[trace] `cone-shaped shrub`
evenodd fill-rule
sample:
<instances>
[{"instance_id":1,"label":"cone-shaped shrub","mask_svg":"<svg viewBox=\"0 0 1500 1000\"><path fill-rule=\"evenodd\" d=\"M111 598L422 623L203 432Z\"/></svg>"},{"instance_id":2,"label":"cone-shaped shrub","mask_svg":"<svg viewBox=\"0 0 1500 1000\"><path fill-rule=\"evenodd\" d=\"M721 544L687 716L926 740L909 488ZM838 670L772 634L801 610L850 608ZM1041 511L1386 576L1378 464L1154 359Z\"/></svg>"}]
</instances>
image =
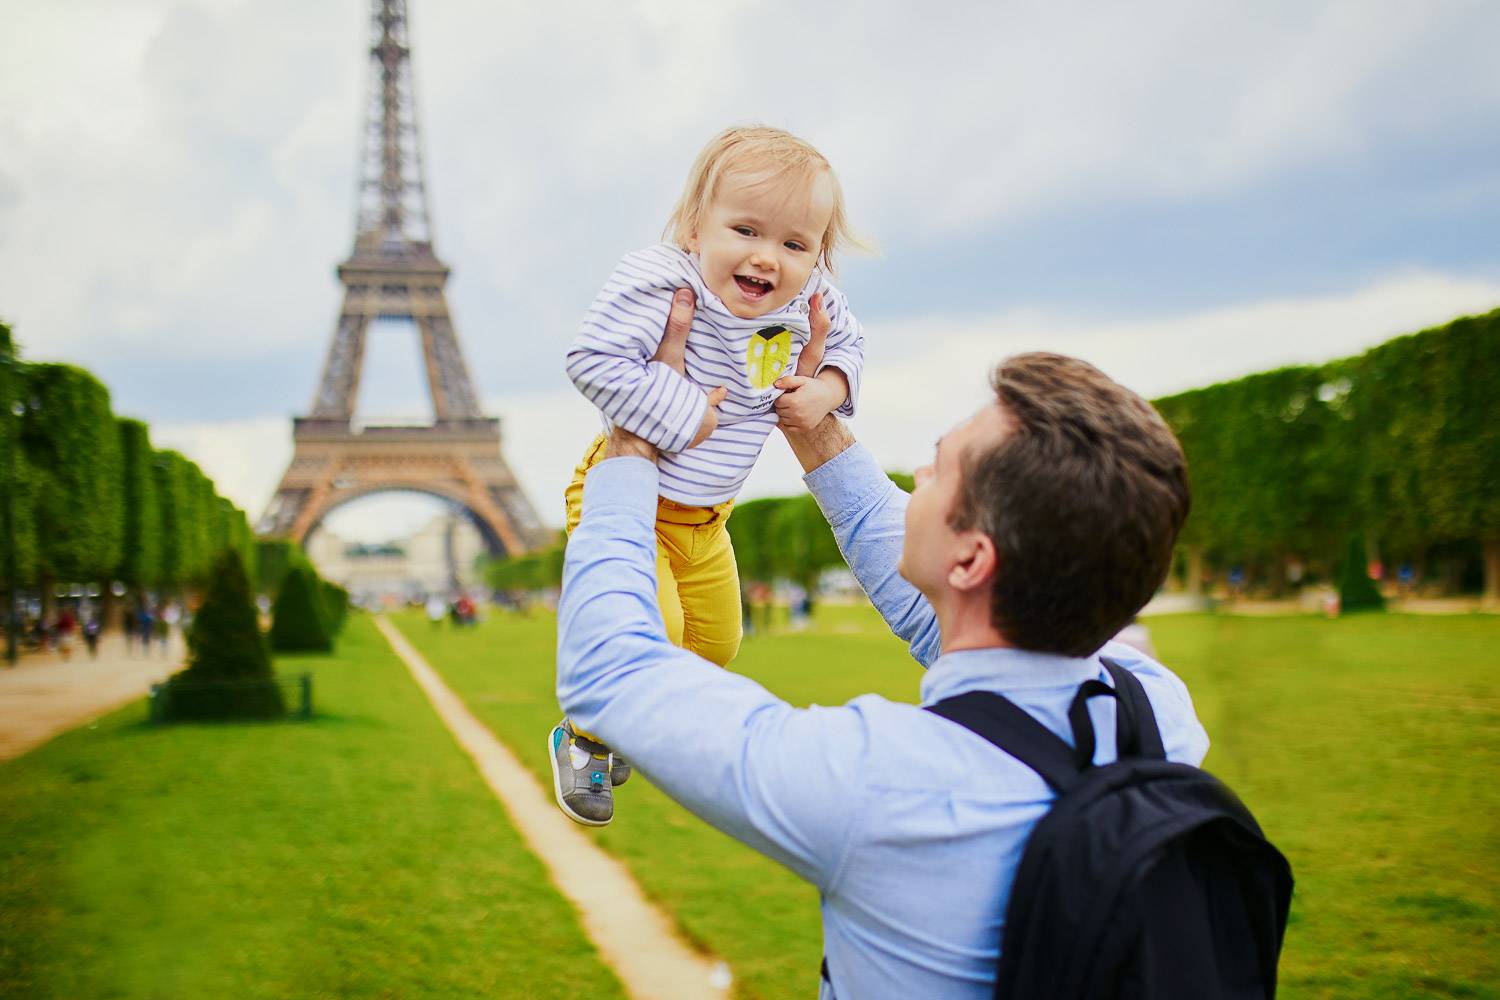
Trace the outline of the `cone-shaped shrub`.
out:
<instances>
[{"instance_id":1,"label":"cone-shaped shrub","mask_svg":"<svg viewBox=\"0 0 1500 1000\"><path fill-rule=\"evenodd\" d=\"M1369 576L1366 551L1362 536L1356 535L1349 539L1339 577L1340 608L1342 612L1363 611L1378 611L1384 609L1384 599L1373 580Z\"/></svg>"},{"instance_id":2,"label":"cone-shaped shrub","mask_svg":"<svg viewBox=\"0 0 1500 1000\"><path fill-rule=\"evenodd\" d=\"M270 636L272 648L277 651L317 651L326 652L332 650L332 635L323 605L320 581L309 566L293 566L287 570L279 593L273 606Z\"/></svg>"},{"instance_id":3,"label":"cone-shaped shrub","mask_svg":"<svg viewBox=\"0 0 1500 1000\"><path fill-rule=\"evenodd\" d=\"M258 629L256 612L245 570L238 552L225 549L214 563L204 601L196 615L188 639L190 658L188 669L173 677L160 697L165 697L162 716L169 719L268 718L283 716L286 707L275 681L265 639Z\"/></svg>"},{"instance_id":4,"label":"cone-shaped shrub","mask_svg":"<svg viewBox=\"0 0 1500 1000\"><path fill-rule=\"evenodd\" d=\"M341 632L345 623L349 606L349 593L344 588L329 581L320 581L324 608L331 633L336 636Z\"/></svg>"}]
</instances>

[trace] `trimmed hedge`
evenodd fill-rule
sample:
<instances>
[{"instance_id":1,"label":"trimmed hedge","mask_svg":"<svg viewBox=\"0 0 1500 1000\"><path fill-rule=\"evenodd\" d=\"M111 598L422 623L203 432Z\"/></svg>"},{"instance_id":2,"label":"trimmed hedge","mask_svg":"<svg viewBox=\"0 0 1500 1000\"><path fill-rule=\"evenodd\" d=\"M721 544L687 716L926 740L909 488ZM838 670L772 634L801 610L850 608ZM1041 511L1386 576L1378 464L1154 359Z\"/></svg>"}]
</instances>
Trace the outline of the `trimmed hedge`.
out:
<instances>
[{"instance_id":1,"label":"trimmed hedge","mask_svg":"<svg viewBox=\"0 0 1500 1000\"><path fill-rule=\"evenodd\" d=\"M329 652L333 649L332 632L323 603L322 584L310 566L296 565L287 571L272 610L273 621L270 633L271 647L278 652L304 651Z\"/></svg>"},{"instance_id":2,"label":"trimmed hedge","mask_svg":"<svg viewBox=\"0 0 1500 1000\"><path fill-rule=\"evenodd\" d=\"M204 602L197 612L188 638L189 668L174 676L165 687L162 718L172 719L274 718L285 714L284 699L275 680L265 638L259 631L253 598L240 554L235 549L225 548L213 565Z\"/></svg>"},{"instance_id":3,"label":"trimmed hedge","mask_svg":"<svg viewBox=\"0 0 1500 1000\"><path fill-rule=\"evenodd\" d=\"M10 328L0 323L0 443L16 450L0 452L4 465L0 483L10 507L17 552L16 578L22 588L46 588L49 583L96 583L103 587L117 579L136 589L178 590L197 586L206 579L211 559L224 546L248 552L253 539L244 513L219 496L198 467L176 453L153 451L145 424L117 418L111 411L108 390L86 371L69 365L26 363L17 355Z\"/></svg>"}]
</instances>

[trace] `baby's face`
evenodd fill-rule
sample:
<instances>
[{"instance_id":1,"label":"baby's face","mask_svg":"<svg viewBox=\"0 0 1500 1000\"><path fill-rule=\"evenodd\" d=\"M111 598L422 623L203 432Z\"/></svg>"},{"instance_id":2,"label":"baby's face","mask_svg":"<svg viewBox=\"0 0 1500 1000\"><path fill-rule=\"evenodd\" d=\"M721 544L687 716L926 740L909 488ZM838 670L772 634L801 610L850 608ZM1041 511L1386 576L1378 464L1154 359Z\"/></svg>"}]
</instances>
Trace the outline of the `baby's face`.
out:
<instances>
[{"instance_id":1,"label":"baby's face","mask_svg":"<svg viewBox=\"0 0 1500 1000\"><path fill-rule=\"evenodd\" d=\"M807 183L787 184L770 175L729 175L723 178L699 231L690 239L688 249L699 254L704 281L736 317L751 318L766 315L788 304L804 286L816 262L833 210L833 189L826 172L819 172Z\"/></svg>"}]
</instances>

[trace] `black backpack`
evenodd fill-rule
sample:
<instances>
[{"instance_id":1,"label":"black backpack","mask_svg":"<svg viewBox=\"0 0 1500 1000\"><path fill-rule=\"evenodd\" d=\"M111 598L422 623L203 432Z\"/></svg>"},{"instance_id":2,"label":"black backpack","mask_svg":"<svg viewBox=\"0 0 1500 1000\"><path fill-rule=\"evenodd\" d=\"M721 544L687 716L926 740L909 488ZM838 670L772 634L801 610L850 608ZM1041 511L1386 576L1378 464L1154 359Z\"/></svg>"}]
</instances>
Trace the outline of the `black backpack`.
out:
<instances>
[{"instance_id":1,"label":"black backpack","mask_svg":"<svg viewBox=\"0 0 1500 1000\"><path fill-rule=\"evenodd\" d=\"M1274 997L1279 956L1293 885L1288 861L1265 838L1250 812L1226 786L1199 768L1167 761L1153 711L1139 680L1127 669L1105 659L1114 688L1096 679L1082 683L1068 711L1075 742L1072 747L1012 702L993 692L970 692L945 700L927 709L973 731L1037 771L1058 794L1050 810L1036 825L1023 852L1006 913L994 996L1006 1000L1072 1000L1076 998L1206 1000ZM1116 697L1118 761L1093 767L1095 736L1086 705L1095 696Z\"/></svg>"}]
</instances>

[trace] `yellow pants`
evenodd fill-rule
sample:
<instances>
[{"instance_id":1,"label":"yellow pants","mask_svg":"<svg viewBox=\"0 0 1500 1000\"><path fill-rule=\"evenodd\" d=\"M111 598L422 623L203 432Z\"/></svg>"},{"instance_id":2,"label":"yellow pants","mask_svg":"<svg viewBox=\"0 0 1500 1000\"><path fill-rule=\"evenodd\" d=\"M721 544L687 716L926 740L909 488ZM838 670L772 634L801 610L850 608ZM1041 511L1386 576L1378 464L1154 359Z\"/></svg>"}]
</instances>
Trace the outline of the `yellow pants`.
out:
<instances>
[{"instance_id":1,"label":"yellow pants","mask_svg":"<svg viewBox=\"0 0 1500 1000\"><path fill-rule=\"evenodd\" d=\"M656 524L657 550L656 568L659 602L669 641L723 667L736 656L742 639L742 617L737 567L726 524L733 507L733 500L710 507L690 506L659 497ZM566 528L570 533L580 520L585 474L605 456L606 440L602 434L591 443L565 492Z\"/></svg>"}]
</instances>

